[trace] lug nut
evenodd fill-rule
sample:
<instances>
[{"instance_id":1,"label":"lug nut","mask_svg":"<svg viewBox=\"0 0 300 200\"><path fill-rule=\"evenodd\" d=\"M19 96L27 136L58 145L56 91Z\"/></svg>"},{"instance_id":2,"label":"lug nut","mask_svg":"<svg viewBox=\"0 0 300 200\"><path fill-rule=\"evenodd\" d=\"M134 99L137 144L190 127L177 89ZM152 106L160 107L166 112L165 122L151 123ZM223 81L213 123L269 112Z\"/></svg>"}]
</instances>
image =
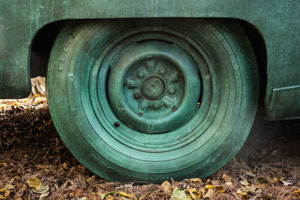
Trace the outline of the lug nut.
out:
<instances>
[{"instance_id":1,"label":"lug nut","mask_svg":"<svg viewBox=\"0 0 300 200\"><path fill-rule=\"evenodd\" d=\"M130 90L131 89L137 88L137 82L134 80L128 80L123 82L123 86L127 86Z\"/></svg>"},{"instance_id":2,"label":"lug nut","mask_svg":"<svg viewBox=\"0 0 300 200\"><path fill-rule=\"evenodd\" d=\"M143 72L141 71L137 71L136 75L137 75L138 78L143 78L145 76Z\"/></svg>"},{"instance_id":3,"label":"lug nut","mask_svg":"<svg viewBox=\"0 0 300 200\"><path fill-rule=\"evenodd\" d=\"M171 88L168 88L168 93L171 94L175 94L176 90L177 89L173 87L169 87Z\"/></svg>"},{"instance_id":4,"label":"lug nut","mask_svg":"<svg viewBox=\"0 0 300 200\"><path fill-rule=\"evenodd\" d=\"M159 74L163 75L166 71L166 69L162 67L161 67L158 72L159 72Z\"/></svg>"},{"instance_id":5,"label":"lug nut","mask_svg":"<svg viewBox=\"0 0 300 200\"><path fill-rule=\"evenodd\" d=\"M133 96L135 99L139 99L141 97L140 93L136 92L136 94L135 92Z\"/></svg>"},{"instance_id":6,"label":"lug nut","mask_svg":"<svg viewBox=\"0 0 300 200\"><path fill-rule=\"evenodd\" d=\"M153 105L154 110L155 109L159 109L161 105L159 102L154 102Z\"/></svg>"},{"instance_id":7,"label":"lug nut","mask_svg":"<svg viewBox=\"0 0 300 200\"><path fill-rule=\"evenodd\" d=\"M115 127L119 127L120 126L120 122L115 122L114 125Z\"/></svg>"}]
</instances>

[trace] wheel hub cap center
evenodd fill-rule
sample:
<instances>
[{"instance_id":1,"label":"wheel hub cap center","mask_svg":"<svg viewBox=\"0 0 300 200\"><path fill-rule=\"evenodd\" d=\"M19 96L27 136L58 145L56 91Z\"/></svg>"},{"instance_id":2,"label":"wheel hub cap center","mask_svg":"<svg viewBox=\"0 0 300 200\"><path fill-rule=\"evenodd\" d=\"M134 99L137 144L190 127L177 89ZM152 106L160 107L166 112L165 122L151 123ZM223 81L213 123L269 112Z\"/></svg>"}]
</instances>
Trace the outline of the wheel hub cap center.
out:
<instances>
[{"instance_id":1,"label":"wheel hub cap center","mask_svg":"<svg viewBox=\"0 0 300 200\"><path fill-rule=\"evenodd\" d=\"M165 87L164 81L160 78L156 76L149 76L142 84L141 91L144 96L149 99L159 99L162 95L164 93Z\"/></svg>"}]
</instances>

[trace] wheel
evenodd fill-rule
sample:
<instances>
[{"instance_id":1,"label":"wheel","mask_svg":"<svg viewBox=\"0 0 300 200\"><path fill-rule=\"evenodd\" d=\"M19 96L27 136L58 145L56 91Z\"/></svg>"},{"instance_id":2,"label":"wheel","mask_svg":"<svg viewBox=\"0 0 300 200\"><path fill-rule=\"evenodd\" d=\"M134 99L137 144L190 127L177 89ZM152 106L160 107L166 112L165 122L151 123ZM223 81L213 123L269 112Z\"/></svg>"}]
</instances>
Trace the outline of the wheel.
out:
<instances>
[{"instance_id":1,"label":"wheel","mask_svg":"<svg viewBox=\"0 0 300 200\"><path fill-rule=\"evenodd\" d=\"M128 19L126 20L111 20L72 22L66 25L57 38L50 57L47 77L48 99L51 116L59 134L65 144L77 159L99 176L112 181L129 181L136 180L158 182L171 178L178 179L193 177L206 177L227 163L238 151L246 139L255 116L258 99L258 75L256 63L252 50L247 38L238 24L234 21L194 19Z\"/></svg>"}]
</instances>

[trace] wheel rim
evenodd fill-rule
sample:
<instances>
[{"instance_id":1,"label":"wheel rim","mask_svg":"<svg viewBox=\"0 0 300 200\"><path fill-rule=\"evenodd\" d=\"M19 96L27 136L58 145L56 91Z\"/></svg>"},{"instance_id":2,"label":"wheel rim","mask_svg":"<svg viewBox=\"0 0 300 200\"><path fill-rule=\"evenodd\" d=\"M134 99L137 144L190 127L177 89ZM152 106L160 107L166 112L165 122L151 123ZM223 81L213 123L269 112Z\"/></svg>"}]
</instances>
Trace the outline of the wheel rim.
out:
<instances>
[{"instance_id":1,"label":"wheel rim","mask_svg":"<svg viewBox=\"0 0 300 200\"><path fill-rule=\"evenodd\" d=\"M189 55L175 45L157 41L147 41L134 44L129 47L123 49L116 58L112 62L111 69L107 86L108 90L110 105L119 120L123 122L126 126L138 131L148 133L162 133L176 129L182 126L192 118L196 113L197 109L197 104L200 94L200 80L195 62Z\"/></svg>"},{"instance_id":2,"label":"wheel rim","mask_svg":"<svg viewBox=\"0 0 300 200\"><path fill-rule=\"evenodd\" d=\"M187 20L177 20L113 20L77 25L72 23L60 34L51 57L48 73L50 93L49 103L54 122L63 140L77 158L81 161L90 169L99 175L111 180L152 180L156 181L171 177L191 177L198 174L202 177L207 176L226 163L237 151L245 139L255 112L257 84L255 64L250 47L244 48L246 38L238 26L233 25L232 30L222 23L210 23L205 20ZM139 43L151 42L162 42L175 45L187 53L196 64L199 74L201 85L199 93L199 107L193 117L180 127L158 134L148 134L134 129L120 119L112 105L109 89L110 75L113 70L114 61L126 47ZM153 99L159 99L166 91L167 86L162 77L156 75L150 78L161 79L157 91L145 95ZM62 64L63 73L57 73L56 68ZM56 84L66 85L56 92ZM250 51L249 60L243 58L248 56ZM237 28L237 35L233 30ZM250 93L254 95L241 95Z\"/></svg>"},{"instance_id":3,"label":"wheel rim","mask_svg":"<svg viewBox=\"0 0 300 200\"><path fill-rule=\"evenodd\" d=\"M160 27L152 26L146 28L132 28L118 35L103 49L98 51L97 57L92 66L88 80L81 79L89 82L89 93L90 99L85 100L91 102L99 123L105 128L110 136L122 144L136 150L147 152L166 152L178 149L194 141L204 133L213 121L218 107L219 96L218 79L214 64L210 57L202 46L202 45L191 38L185 33L171 27L166 26ZM107 85L111 86L122 87L125 82L121 81L122 84L111 84L115 82L108 78L113 71L114 58L126 47L141 43L146 43L150 40L152 44L156 42L161 44L161 42L173 45L185 52L189 52L187 57L191 57L193 61L189 65L190 74L199 76L192 83L199 83L196 92L190 86L188 94L193 96L189 102L194 103L194 108L181 110L193 114L187 120L183 118L178 127L172 130L168 129L158 129L154 132L152 128L151 133L159 133L163 132L165 134L144 134L141 138L141 133L150 132L150 131L140 131L133 128L124 123L116 114L114 108L111 104L114 100L113 95L108 87L103 87ZM136 118L142 118L138 114L134 113ZM146 52L145 60L150 55ZM124 76L118 80L125 80ZM89 102L83 102L84 106ZM185 68L182 72L187 73ZM177 111L172 114L181 113ZM186 106L191 105L187 102ZM116 91L122 91L120 88ZM200 81L204 83L200 85ZM131 66L130 64L125 66Z\"/></svg>"}]
</instances>

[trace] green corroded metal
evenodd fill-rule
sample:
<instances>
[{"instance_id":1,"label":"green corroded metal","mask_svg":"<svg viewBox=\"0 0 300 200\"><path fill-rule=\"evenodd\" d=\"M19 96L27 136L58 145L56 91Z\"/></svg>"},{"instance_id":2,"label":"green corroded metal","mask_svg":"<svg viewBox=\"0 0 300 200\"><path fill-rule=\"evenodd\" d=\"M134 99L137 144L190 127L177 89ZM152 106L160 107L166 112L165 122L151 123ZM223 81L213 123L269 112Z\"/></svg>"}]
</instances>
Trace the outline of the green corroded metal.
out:
<instances>
[{"instance_id":1,"label":"green corroded metal","mask_svg":"<svg viewBox=\"0 0 300 200\"><path fill-rule=\"evenodd\" d=\"M238 151L246 139L255 116L258 99L258 74L256 62L249 42L238 23L224 20L182 19L125 19L121 20L84 21L80 23L70 22L60 32L52 50L47 75L48 100L50 112L54 123L63 141L76 158L96 174L112 181L144 181L159 182L169 178L180 179L194 177L206 177L228 162Z\"/></svg>"},{"instance_id":2,"label":"green corroded metal","mask_svg":"<svg viewBox=\"0 0 300 200\"><path fill-rule=\"evenodd\" d=\"M139 35L139 39L144 38L138 43L132 43L123 42L129 47L124 48L112 62L108 86L109 100L115 113L121 121L133 129L148 133L160 133L172 130L182 126L194 116L198 108L197 103L200 97L200 78L198 73L197 66L193 59L188 53L172 43L161 42L157 40L163 40L166 36L155 33L155 29L148 27L148 31ZM173 36L169 34L170 39ZM122 48L118 46L115 49Z\"/></svg>"},{"instance_id":3,"label":"green corroded metal","mask_svg":"<svg viewBox=\"0 0 300 200\"><path fill-rule=\"evenodd\" d=\"M295 96L299 96L300 92L299 86L300 84L300 61L299 57L300 35L300 4L298 0L283 1L281 0L263 1L259 0L221 0L149 0L141 2L140 0L100 0L94 1L72 0L63 0L59 1L47 0L29 0L25 1L13 0L8 1L2 0L0 6L0 98L19 98L27 96L30 91L30 72L29 62L30 54L30 48L34 37L40 29L50 23L61 20L80 19L135 18L225 18L244 20L255 26L264 38L267 52L267 84L265 100L267 114L271 120L284 119L299 118L300 102ZM285 107L283 112L282 104ZM289 98L289 102L284 100Z\"/></svg>"}]
</instances>

